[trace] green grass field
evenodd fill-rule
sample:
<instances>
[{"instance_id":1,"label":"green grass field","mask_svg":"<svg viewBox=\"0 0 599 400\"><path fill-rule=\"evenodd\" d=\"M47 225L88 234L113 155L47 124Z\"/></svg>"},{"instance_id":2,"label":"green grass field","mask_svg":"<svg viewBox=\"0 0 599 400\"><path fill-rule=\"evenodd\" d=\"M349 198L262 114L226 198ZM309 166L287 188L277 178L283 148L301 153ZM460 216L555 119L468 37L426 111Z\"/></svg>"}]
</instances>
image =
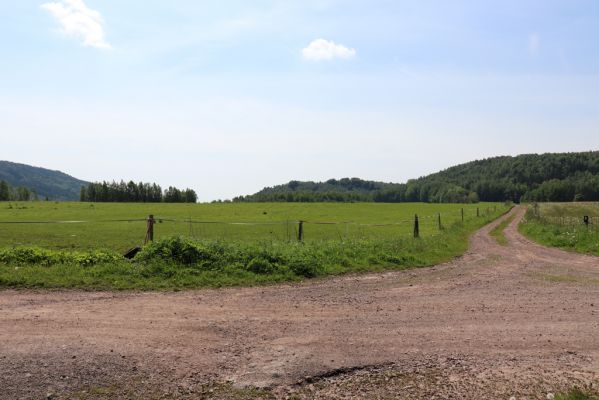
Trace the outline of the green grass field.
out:
<instances>
[{"instance_id":1,"label":"green grass field","mask_svg":"<svg viewBox=\"0 0 599 400\"><path fill-rule=\"evenodd\" d=\"M532 206L525 219L519 228L520 232L531 239L547 246L557 247L566 250L589 254L599 255L599 203L546 203L538 205L537 213ZM582 223L584 216L589 216L591 222L588 228Z\"/></svg>"},{"instance_id":2,"label":"green grass field","mask_svg":"<svg viewBox=\"0 0 599 400\"><path fill-rule=\"evenodd\" d=\"M469 236L476 230L510 209L502 204L455 205L433 204L288 204L246 204L180 205L49 203L2 204L0 212L0 287L169 290L193 288L250 285L290 281L346 273L410 268L434 265L462 254L467 249ZM144 241L146 222L107 222L122 219L140 219L151 213L164 222L156 224L155 243L147 245L133 261L126 260L117 253ZM2 222L62 221L87 221L75 224L2 224ZM297 220L305 220L305 241L300 243L296 240ZM420 217L420 239L413 239L414 216L417 212ZM194 221L260 224L191 224L182 221L190 218ZM315 222L352 222L337 225L317 224ZM461 207L465 209L465 220L461 222ZM443 230L437 225L440 212Z\"/></svg>"},{"instance_id":3,"label":"green grass field","mask_svg":"<svg viewBox=\"0 0 599 400\"><path fill-rule=\"evenodd\" d=\"M410 203L402 204L354 203L243 203L221 204L158 204L47 202L9 203L1 202L0 207L0 247L25 246L33 245L46 248L79 250L106 249L122 252L131 247L142 244L145 236L146 226L145 221L131 222L103 222L114 220L143 219L152 214L161 222L155 225L155 236L157 240L176 235L182 235L199 239L234 241L296 241L299 220L308 221L304 226L305 241L360 239L386 239L412 235L414 215L420 215L420 232L423 237L439 234L437 214L441 214L443 227L461 220L461 208L465 208L465 219L475 218L479 207L481 216L502 205L490 203L471 205ZM41 222L46 221L88 221L84 223L58 224L2 224L6 222ZM334 225L313 224L312 222L351 222L346 224ZM189 219L198 222L222 222L218 223L188 223ZM236 225L230 223L250 223ZM371 226L387 224L391 226Z\"/></svg>"}]
</instances>

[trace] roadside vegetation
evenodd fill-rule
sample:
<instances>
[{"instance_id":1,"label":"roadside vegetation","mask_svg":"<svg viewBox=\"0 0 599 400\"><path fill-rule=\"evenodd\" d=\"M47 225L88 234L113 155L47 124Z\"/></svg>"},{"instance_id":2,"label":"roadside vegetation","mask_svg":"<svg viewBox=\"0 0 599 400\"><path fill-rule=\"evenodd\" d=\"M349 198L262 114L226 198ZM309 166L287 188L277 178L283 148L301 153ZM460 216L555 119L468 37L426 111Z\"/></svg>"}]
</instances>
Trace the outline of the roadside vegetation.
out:
<instances>
[{"instance_id":1,"label":"roadside vegetation","mask_svg":"<svg viewBox=\"0 0 599 400\"><path fill-rule=\"evenodd\" d=\"M587 393L579 389L574 389L569 392L564 394L559 394L555 396L555 400L599 400L599 397Z\"/></svg>"},{"instance_id":2,"label":"roadside vegetation","mask_svg":"<svg viewBox=\"0 0 599 400\"><path fill-rule=\"evenodd\" d=\"M588 254L599 255L599 203L550 203L531 206L519 228L521 233L531 239L543 245L560 248L565 250ZM588 228L583 221L584 216L588 216L590 220Z\"/></svg>"},{"instance_id":3,"label":"roadside vegetation","mask_svg":"<svg viewBox=\"0 0 599 400\"><path fill-rule=\"evenodd\" d=\"M113 250L67 250L20 246L0 251L0 287L18 287L113 289L170 290L190 288L252 285L291 281L355 272L376 271L428 266L449 260L461 254L467 249L469 236L476 230L506 212L508 208L500 205L495 210L479 215L469 214L463 223L456 217L440 230L424 232L421 238L415 239L409 235L340 237L300 242L296 240L226 240L215 238L193 238L180 235L163 237L148 245L131 261L126 260Z\"/></svg>"}]
</instances>

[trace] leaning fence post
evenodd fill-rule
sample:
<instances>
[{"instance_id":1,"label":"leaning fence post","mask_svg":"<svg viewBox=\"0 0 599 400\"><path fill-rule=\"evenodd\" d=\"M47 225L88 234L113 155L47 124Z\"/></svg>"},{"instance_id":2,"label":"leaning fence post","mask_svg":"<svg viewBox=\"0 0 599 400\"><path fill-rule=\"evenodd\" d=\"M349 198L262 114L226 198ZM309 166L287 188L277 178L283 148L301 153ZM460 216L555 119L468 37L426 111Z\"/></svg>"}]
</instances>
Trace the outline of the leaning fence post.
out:
<instances>
[{"instance_id":1,"label":"leaning fence post","mask_svg":"<svg viewBox=\"0 0 599 400\"><path fill-rule=\"evenodd\" d=\"M414 238L419 238L419 219L417 214L415 215L414 228Z\"/></svg>"},{"instance_id":2,"label":"leaning fence post","mask_svg":"<svg viewBox=\"0 0 599 400\"><path fill-rule=\"evenodd\" d=\"M298 241L302 242L304 237L303 225L304 221L299 221L298 234Z\"/></svg>"},{"instance_id":3,"label":"leaning fence post","mask_svg":"<svg viewBox=\"0 0 599 400\"><path fill-rule=\"evenodd\" d=\"M147 231L145 241L146 244L149 240L151 243L154 239L154 226L155 222L154 215L149 215L148 219L147 220Z\"/></svg>"}]
</instances>

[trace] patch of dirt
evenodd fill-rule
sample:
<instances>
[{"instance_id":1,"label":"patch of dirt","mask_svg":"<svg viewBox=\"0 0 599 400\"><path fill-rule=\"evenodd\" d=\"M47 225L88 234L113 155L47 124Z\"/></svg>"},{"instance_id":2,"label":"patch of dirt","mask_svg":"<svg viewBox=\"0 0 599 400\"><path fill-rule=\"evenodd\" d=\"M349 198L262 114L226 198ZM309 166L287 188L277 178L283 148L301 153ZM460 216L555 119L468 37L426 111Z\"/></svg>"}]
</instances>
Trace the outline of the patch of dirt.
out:
<instances>
[{"instance_id":1,"label":"patch of dirt","mask_svg":"<svg viewBox=\"0 0 599 400\"><path fill-rule=\"evenodd\" d=\"M509 246L500 246L488 235L501 219L474 234L468 253L453 262L431 268L335 278L290 285L268 287L162 293L110 293L23 291L0 291L0 399L59 398L381 398L437 399L520 398L545 398L546 394L573 386L599 385L599 285L586 283L599 280L599 258L546 248L528 241L517 232L517 225L526 210L517 207L510 213L517 216L505 231ZM564 276L568 279L543 279L548 276Z\"/></svg>"}]
</instances>

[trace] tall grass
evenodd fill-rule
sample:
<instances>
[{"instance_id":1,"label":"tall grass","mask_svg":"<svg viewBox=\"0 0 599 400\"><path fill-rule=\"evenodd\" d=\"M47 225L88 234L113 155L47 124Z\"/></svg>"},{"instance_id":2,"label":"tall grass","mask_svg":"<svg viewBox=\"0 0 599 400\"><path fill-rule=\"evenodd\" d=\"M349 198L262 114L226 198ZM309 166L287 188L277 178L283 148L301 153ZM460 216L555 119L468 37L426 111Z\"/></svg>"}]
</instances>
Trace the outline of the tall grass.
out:
<instances>
[{"instance_id":1,"label":"tall grass","mask_svg":"<svg viewBox=\"0 0 599 400\"><path fill-rule=\"evenodd\" d=\"M528 211L523 221L519 227L520 232L524 235L535 241L544 245L587 254L599 255L599 229L595 228L588 228L581 223L566 225L562 225L558 223L559 219L553 219L550 217L561 217L565 216L576 217L581 222L584 215L596 216L599 211L599 205L591 205L587 203L579 206L575 204L553 204L541 205L540 209L541 219L536 216L532 209Z\"/></svg>"}]
</instances>

